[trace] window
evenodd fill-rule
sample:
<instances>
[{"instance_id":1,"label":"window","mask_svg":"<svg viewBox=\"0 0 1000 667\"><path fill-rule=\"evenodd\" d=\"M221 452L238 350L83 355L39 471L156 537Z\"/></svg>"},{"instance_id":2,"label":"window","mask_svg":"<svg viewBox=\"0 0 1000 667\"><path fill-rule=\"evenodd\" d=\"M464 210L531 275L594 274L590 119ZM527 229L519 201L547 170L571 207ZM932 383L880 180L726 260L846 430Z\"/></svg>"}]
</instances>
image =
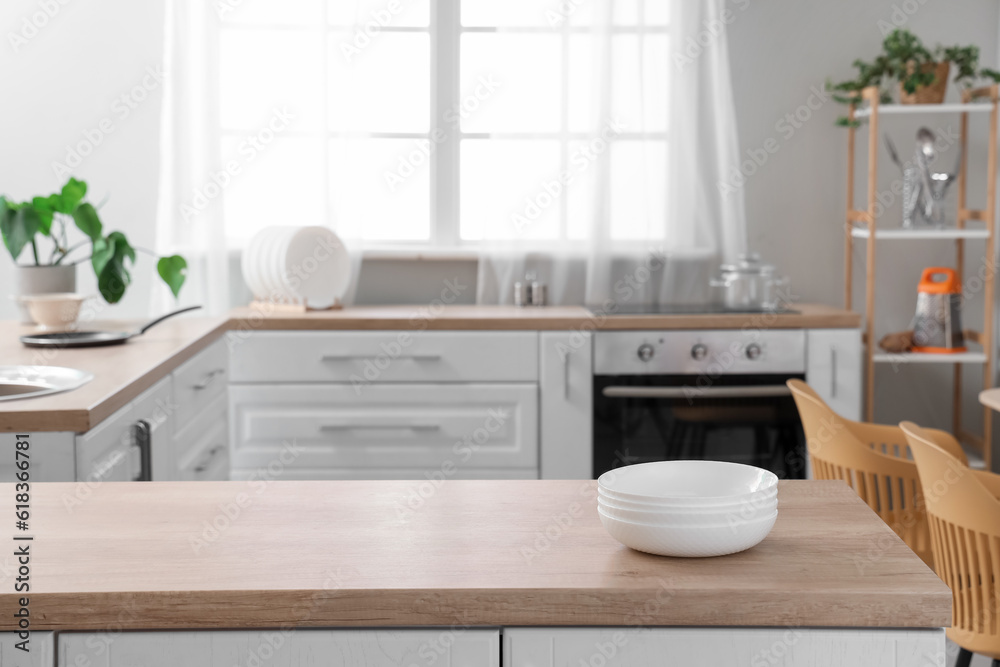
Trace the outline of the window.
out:
<instances>
[{"instance_id":1,"label":"window","mask_svg":"<svg viewBox=\"0 0 1000 667\"><path fill-rule=\"evenodd\" d=\"M668 92L668 3L664 0L615 0L613 22L606 41L595 37L590 0L243 0L229 0L220 14L218 49L218 133L221 162L238 168L239 175L225 191L223 203L227 236L237 244L270 224L333 223L349 237L360 237L375 244L457 246L497 238L555 242L586 238L595 209L594 191L606 191L614 238L647 238L650 218L666 216ZM610 63L610 95L600 89L602 63Z\"/></svg>"}]
</instances>

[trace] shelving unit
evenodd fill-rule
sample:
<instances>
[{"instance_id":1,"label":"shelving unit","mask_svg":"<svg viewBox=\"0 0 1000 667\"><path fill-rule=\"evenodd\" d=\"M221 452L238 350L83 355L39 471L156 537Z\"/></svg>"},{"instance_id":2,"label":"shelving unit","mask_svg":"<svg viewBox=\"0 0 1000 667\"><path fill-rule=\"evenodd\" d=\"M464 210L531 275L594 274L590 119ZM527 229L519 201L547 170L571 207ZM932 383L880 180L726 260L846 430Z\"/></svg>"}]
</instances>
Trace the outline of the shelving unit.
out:
<instances>
[{"instance_id":1,"label":"shelving unit","mask_svg":"<svg viewBox=\"0 0 1000 667\"><path fill-rule=\"evenodd\" d=\"M852 310L854 240L866 241L865 302L865 420L874 422L874 386L875 364L945 363L954 366L953 432L958 439L982 455L988 470L991 464L991 412L983 407L983 431L981 436L962 429L962 368L971 363L983 367L983 389L992 388L994 357L994 264L997 165L998 85L964 91L961 104L881 105L877 87L866 88L854 96L856 103L849 106L848 117L851 121L867 120L868 126L868 168L866 208L855 209L854 174L856 127L848 128L848 160L847 209L845 229L845 308ZM901 241L906 240L933 240L954 241L956 251L955 270L964 277L967 241L982 242L985 273L983 277L984 319L981 331L966 331L966 340L982 350L951 354L906 353L898 354L878 352L874 328L875 312L876 247L879 241ZM958 202L955 228L947 229L876 228L876 205L880 115L888 114L942 114L960 113L960 148L963 158L956 185ZM989 135L986 208L980 210L966 208L966 194L968 163L968 126L970 114L989 114ZM975 227L966 226L971 222L977 223Z\"/></svg>"}]
</instances>

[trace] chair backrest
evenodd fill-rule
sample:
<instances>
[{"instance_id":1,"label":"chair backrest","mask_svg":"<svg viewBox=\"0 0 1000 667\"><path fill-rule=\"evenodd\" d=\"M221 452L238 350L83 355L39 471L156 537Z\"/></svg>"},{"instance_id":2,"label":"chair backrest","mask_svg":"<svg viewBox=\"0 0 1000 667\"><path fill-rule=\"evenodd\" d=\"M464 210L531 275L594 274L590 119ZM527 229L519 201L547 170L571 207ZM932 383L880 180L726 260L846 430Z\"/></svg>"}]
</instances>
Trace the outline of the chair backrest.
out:
<instances>
[{"instance_id":1,"label":"chair backrest","mask_svg":"<svg viewBox=\"0 0 1000 667\"><path fill-rule=\"evenodd\" d=\"M906 435L918 466L929 522L937 574L950 586L953 594L953 623L948 635L963 648L995 658L1000 658L1000 501L996 494L1000 492L1000 476L967 468L957 459L936 445L926 430L910 422L903 422L900 426Z\"/></svg>"},{"instance_id":2,"label":"chair backrest","mask_svg":"<svg viewBox=\"0 0 1000 667\"><path fill-rule=\"evenodd\" d=\"M789 380L787 384L797 405L803 425L814 478L842 480L854 489L858 494L906 543L928 565L933 565L933 553L917 470L904 434L898 426L859 423L842 417L836 413L805 383L799 380ZM937 430L933 436L958 457L965 458L960 446L949 434Z\"/></svg>"}]
</instances>

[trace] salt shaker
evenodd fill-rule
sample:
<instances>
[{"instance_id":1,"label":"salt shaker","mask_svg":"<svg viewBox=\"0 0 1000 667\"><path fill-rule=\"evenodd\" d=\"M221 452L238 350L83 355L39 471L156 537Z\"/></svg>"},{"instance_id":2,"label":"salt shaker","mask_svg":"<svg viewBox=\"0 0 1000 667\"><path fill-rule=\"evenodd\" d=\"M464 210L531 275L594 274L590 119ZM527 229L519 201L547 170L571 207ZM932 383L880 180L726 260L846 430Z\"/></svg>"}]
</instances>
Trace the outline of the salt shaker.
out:
<instances>
[{"instance_id":1,"label":"salt shaker","mask_svg":"<svg viewBox=\"0 0 1000 667\"><path fill-rule=\"evenodd\" d=\"M529 302L531 306L544 306L546 301L546 285L538 281L533 281L530 286L530 297Z\"/></svg>"}]
</instances>

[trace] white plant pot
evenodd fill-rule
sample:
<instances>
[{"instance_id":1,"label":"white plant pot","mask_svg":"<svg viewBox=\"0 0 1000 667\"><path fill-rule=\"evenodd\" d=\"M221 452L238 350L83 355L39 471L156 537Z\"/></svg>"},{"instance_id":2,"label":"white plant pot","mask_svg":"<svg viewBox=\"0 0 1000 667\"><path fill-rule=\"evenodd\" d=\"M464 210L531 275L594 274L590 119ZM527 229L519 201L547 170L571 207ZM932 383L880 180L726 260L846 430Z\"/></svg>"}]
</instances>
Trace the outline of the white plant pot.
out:
<instances>
[{"instance_id":1,"label":"white plant pot","mask_svg":"<svg viewBox=\"0 0 1000 667\"><path fill-rule=\"evenodd\" d=\"M18 298L25 295L56 293L71 293L76 291L76 265L67 265L37 266L25 266L19 265L14 267L14 291L11 296L18 304L22 317L23 323L28 324L34 323L25 304Z\"/></svg>"}]
</instances>

